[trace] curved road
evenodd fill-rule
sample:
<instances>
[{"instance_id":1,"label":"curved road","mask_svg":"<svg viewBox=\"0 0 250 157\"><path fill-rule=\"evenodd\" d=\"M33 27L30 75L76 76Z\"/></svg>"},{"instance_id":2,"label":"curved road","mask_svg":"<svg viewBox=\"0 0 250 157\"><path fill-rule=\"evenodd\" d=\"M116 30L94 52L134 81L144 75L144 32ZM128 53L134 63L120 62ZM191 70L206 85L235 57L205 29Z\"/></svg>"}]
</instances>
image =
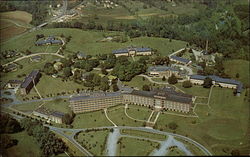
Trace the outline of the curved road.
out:
<instances>
[{"instance_id":1,"label":"curved road","mask_svg":"<svg viewBox=\"0 0 250 157\"><path fill-rule=\"evenodd\" d=\"M47 125L45 125L55 132L61 132L62 134L62 131L68 131L73 132L73 135L71 136L70 137L64 134L63 136L69 139L73 142L75 141L74 139L74 135L77 133L75 132L84 131L88 129L121 129L130 129L142 131L151 132L151 133L164 134L168 136L170 135L174 137L177 137L189 142L197 147L201 150L207 155L212 156L211 152L204 147L204 146L193 140L187 137L181 135L168 132L164 132L159 130L151 129L143 127L137 127L123 126L111 127L113 126L101 127L92 128L78 129L74 129L60 128Z\"/></svg>"}]
</instances>

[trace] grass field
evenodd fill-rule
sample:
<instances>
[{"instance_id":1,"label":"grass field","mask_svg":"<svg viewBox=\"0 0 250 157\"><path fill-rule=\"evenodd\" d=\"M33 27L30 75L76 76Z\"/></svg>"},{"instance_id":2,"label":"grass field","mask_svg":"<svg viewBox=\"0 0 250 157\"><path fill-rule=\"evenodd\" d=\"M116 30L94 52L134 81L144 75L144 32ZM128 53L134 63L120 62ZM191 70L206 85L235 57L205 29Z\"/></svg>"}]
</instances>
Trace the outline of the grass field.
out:
<instances>
[{"instance_id":1,"label":"grass field","mask_svg":"<svg viewBox=\"0 0 250 157\"><path fill-rule=\"evenodd\" d=\"M233 91L230 89L215 87L214 86L210 102L211 110L207 106L197 105L196 110L195 110L199 117L200 118L188 118L170 115L161 114L158 119L156 125L158 129L162 129L166 131L174 132L167 127L170 122L175 122L178 126L176 130L175 130L177 134L181 134L189 137L197 141L205 146L209 150L216 155L223 155L221 154L230 155L223 152L222 148L226 148L230 150L230 151L234 148L243 148L250 145L247 145L247 129L249 121L249 107L248 103L244 99L245 90L240 97L233 96ZM216 147L219 142L223 146ZM238 144L242 142L242 146ZM200 91L201 94L204 91ZM200 89L207 90L202 88Z\"/></svg>"},{"instance_id":2,"label":"grass field","mask_svg":"<svg viewBox=\"0 0 250 157\"><path fill-rule=\"evenodd\" d=\"M18 133L13 134L9 134L13 139L17 139L18 140L18 144L17 145L7 149L7 152L8 156L15 157L19 157L24 156L28 157L41 156L41 152L37 142L36 141L33 137L29 136L28 136L27 132L23 131Z\"/></svg>"},{"instance_id":3,"label":"grass field","mask_svg":"<svg viewBox=\"0 0 250 157\"><path fill-rule=\"evenodd\" d=\"M47 62L51 62L57 59L58 59L58 57L47 55L43 55L42 58L43 59L39 62L32 62L31 64L30 59L27 58L17 62L18 64L23 65L23 67L22 69L18 68L18 70L13 72L5 73L0 73L1 75L1 81L6 82L11 79L24 79L24 77L22 77L18 78L17 75L21 75L25 74L28 75L32 70L37 69L42 69L45 63Z\"/></svg>"},{"instance_id":4,"label":"grass field","mask_svg":"<svg viewBox=\"0 0 250 157\"><path fill-rule=\"evenodd\" d=\"M50 101L46 101L43 106L46 108L56 111L62 112L65 113L69 113L70 109L69 107L69 103L67 99L55 99L57 100Z\"/></svg>"},{"instance_id":5,"label":"grass field","mask_svg":"<svg viewBox=\"0 0 250 157\"><path fill-rule=\"evenodd\" d=\"M123 137L119 140L122 142L118 145L118 156L146 156L150 154L159 144L159 143L149 141L138 139Z\"/></svg>"},{"instance_id":6,"label":"grass field","mask_svg":"<svg viewBox=\"0 0 250 157\"><path fill-rule=\"evenodd\" d=\"M182 83L178 83L174 86L176 86L180 89L184 91L185 93L190 94L194 96L197 96L208 97L210 89L206 88L202 88L204 87L198 85L194 85L190 88L186 88L182 87Z\"/></svg>"},{"instance_id":7,"label":"grass field","mask_svg":"<svg viewBox=\"0 0 250 157\"><path fill-rule=\"evenodd\" d=\"M147 120L149 118L150 114L152 111L153 110L146 108L148 107L144 107L136 105L129 105L126 111L127 111L127 114L131 117L136 118L134 119Z\"/></svg>"},{"instance_id":8,"label":"grass field","mask_svg":"<svg viewBox=\"0 0 250 157\"><path fill-rule=\"evenodd\" d=\"M28 28L32 26L28 23L30 23L32 19L32 15L24 11L9 11L11 12L6 12L0 13L0 35L1 39L0 42L5 41L15 36L24 32Z\"/></svg>"},{"instance_id":9,"label":"grass field","mask_svg":"<svg viewBox=\"0 0 250 157\"><path fill-rule=\"evenodd\" d=\"M76 138L79 143L85 148L89 151L96 156L97 156L105 155L106 140L110 131L108 130L97 130L99 131L83 132L79 133L77 137Z\"/></svg>"},{"instance_id":10,"label":"grass field","mask_svg":"<svg viewBox=\"0 0 250 157\"><path fill-rule=\"evenodd\" d=\"M93 127L108 126L112 126L112 125L107 119L104 114L104 112L100 110L101 111L90 112L86 113L78 114L75 116L73 124L72 124L74 128L89 128Z\"/></svg>"},{"instance_id":11,"label":"grass field","mask_svg":"<svg viewBox=\"0 0 250 157\"><path fill-rule=\"evenodd\" d=\"M36 36L36 34L43 34L47 36L51 35L60 36L63 32L64 36L72 36L72 39L67 43L66 48L64 52L66 55L72 53L72 52L83 51L84 53L92 55L105 53L107 54L112 52L113 50L122 48L133 45L140 47L144 46L145 47L149 47L157 49L162 55L167 55L173 51L177 50L186 46L186 42L182 41L173 40L170 43L169 40L164 38L148 37L140 37L124 43L112 42L96 42L104 38L103 36L104 32L88 31L84 31L79 29L61 28L56 29L45 29L34 32L27 34L15 39L6 42L1 44L1 51L7 50L11 48L14 49L26 51L26 50L31 48L34 44ZM44 51L45 47L41 46L40 48L36 47L36 51L41 50L39 51ZM117 32L117 34L123 34L121 33Z\"/></svg>"},{"instance_id":12,"label":"grass field","mask_svg":"<svg viewBox=\"0 0 250 157\"><path fill-rule=\"evenodd\" d=\"M233 59L235 60L227 60L223 63L224 65L226 75L227 74L231 77L242 82L245 85L250 86L250 75L249 73L250 69L250 65L249 61L237 59ZM236 74L239 73L239 78L236 78Z\"/></svg>"},{"instance_id":13,"label":"grass field","mask_svg":"<svg viewBox=\"0 0 250 157\"><path fill-rule=\"evenodd\" d=\"M129 118L125 115L124 108L123 106L119 106L115 107L107 110L109 111L107 112L108 116L116 125L121 126L143 126L143 123L138 121L135 121Z\"/></svg>"},{"instance_id":14,"label":"grass field","mask_svg":"<svg viewBox=\"0 0 250 157\"><path fill-rule=\"evenodd\" d=\"M162 141L166 140L167 136L166 138L166 135L152 133L138 130L132 130L126 129L122 129L121 132L122 134L134 136L142 137L158 140L162 140Z\"/></svg>"},{"instance_id":15,"label":"grass field","mask_svg":"<svg viewBox=\"0 0 250 157\"><path fill-rule=\"evenodd\" d=\"M34 110L38 108L42 103L43 102L34 102L32 103L27 103L15 105L12 106L12 108L25 112L33 111Z\"/></svg>"},{"instance_id":16,"label":"grass field","mask_svg":"<svg viewBox=\"0 0 250 157\"><path fill-rule=\"evenodd\" d=\"M84 86L80 84L76 83L72 81L63 82L62 79L58 78L54 78L50 76L44 74L40 79L40 80L36 87L40 94L45 97L49 94L57 95L57 93L61 93L64 92L68 93L69 92L71 93L77 89L77 88L82 89L84 88ZM47 88L44 88L45 87Z\"/></svg>"}]
</instances>

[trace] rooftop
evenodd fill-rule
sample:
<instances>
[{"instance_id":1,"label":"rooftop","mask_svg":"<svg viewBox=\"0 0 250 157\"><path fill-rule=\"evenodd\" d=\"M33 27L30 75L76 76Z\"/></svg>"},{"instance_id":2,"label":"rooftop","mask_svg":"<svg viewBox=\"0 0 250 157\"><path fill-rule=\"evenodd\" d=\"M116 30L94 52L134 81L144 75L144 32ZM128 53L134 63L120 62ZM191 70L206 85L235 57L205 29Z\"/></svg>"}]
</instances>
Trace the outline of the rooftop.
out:
<instances>
[{"instance_id":1,"label":"rooftop","mask_svg":"<svg viewBox=\"0 0 250 157\"><path fill-rule=\"evenodd\" d=\"M158 72L163 71L178 71L178 69L172 67L166 66L150 66L148 69L148 71L160 71Z\"/></svg>"},{"instance_id":2,"label":"rooftop","mask_svg":"<svg viewBox=\"0 0 250 157\"><path fill-rule=\"evenodd\" d=\"M8 83L15 83L20 84L24 81L18 80L9 80Z\"/></svg>"},{"instance_id":3,"label":"rooftop","mask_svg":"<svg viewBox=\"0 0 250 157\"><path fill-rule=\"evenodd\" d=\"M230 84L237 85L237 92L241 92L242 88L243 88L243 84L239 81L233 79L223 78L220 77L215 75L210 75L206 76L202 75L192 75L191 74L190 79L194 79L203 80L207 77L211 78L213 81L217 82Z\"/></svg>"},{"instance_id":4,"label":"rooftop","mask_svg":"<svg viewBox=\"0 0 250 157\"><path fill-rule=\"evenodd\" d=\"M129 51L144 52L151 51L151 48L138 48L130 47L132 48L121 49L115 50L114 49L112 53L117 54L124 53L128 53Z\"/></svg>"},{"instance_id":5,"label":"rooftop","mask_svg":"<svg viewBox=\"0 0 250 157\"><path fill-rule=\"evenodd\" d=\"M183 103L186 103L191 104L192 102L192 95L187 94L183 93L180 93L173 90L175 89L168 88L164 88L162 89L157 89L150 91L142 91L136 90L132 91L132 93L130 94L138 95L146 97L155 97L159 96L167 100L172 101Z\"/></svg>"},{"instance_id":6,"label":"rooftop","mask_svg":"<svg viewBox=\"0 0 250 157\"><path fill-rule=\"evenodd\" d=\"M33 70L25 79L23 83L21 84L21 88L25 88L32 82L34 78L36 78L39 73L39 70Z\"/></svg>"},{"instance_id":7,"label":"rooftop","mask_svg":"<svg viewBox=\"0 0 250 157\"><path fill-rule=\"evenodd\" d=\"M97 92L95 93L89 93L85 95L79 96L77 96L70 98L70 101L76 101L85 99L96 98L101 98L110 97L117 96L121 96L121 92Z\"/></svg>"},{"instance_id":8,"label":"rooftop","mask_svg":"<svg viewBox=\"0 0 250 157\"><path fill-rule=\"evenodd\" d=\"M190 60L183 58L173 55L174 56L169 57L171 58L178 61L182 62L186 64L190 62Z\"/></svg>"}]
</instances>

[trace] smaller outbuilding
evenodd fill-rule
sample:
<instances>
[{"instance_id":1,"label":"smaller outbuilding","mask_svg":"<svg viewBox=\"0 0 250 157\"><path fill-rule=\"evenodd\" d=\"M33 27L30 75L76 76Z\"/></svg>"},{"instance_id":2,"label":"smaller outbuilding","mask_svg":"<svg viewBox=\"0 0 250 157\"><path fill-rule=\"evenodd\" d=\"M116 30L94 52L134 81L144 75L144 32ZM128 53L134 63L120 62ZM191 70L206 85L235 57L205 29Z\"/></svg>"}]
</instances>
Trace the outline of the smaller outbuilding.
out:
<instances>
[{"instance_id":1,"label":"smaller outbuilding","mask_svg":"<svg viewBox=\"0 0 250 157\"><path fill-rule=\"evenodd\" d=\"M23 81L19 80L9 80L6 85L7 88L12 89L17 87L21 85Z\"/></svg>"},{"instance_id":2,"label":"smaller outbuilding","mask_svg":"<svg viewBox=\"0 0 250 157\"><path fill-rule=\"evenodd\" d=\"M77 54L77 58L80 59L86 59L87 57L87 55L86 54L82 52L78 52Z\"/></svg>"},{"instance_id":3,"label":"smaller outbuilding","mask_svg":"<svg viewBox=\"0 0 250 157\"><path fill-rule=\"evenodd\" d=\"M37 56L32 56L30 59L31 62L40 62L42 58L40 55L35 55Z\"/></svg>"}]
</instances>

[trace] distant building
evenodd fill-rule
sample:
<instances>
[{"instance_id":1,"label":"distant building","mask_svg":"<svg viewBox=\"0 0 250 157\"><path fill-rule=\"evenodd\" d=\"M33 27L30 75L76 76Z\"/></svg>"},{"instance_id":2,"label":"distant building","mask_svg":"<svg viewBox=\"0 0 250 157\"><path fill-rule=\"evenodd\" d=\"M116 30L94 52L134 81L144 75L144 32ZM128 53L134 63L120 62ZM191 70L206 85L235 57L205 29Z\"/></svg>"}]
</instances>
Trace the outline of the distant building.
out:
<instances>
[{"instance_id":1,"label":"distant building","mask_svg":"<svg viewBox=\"0 0 250 157\"><path fill-rule=\"evenodd\" d=\"M46 119L50 121L52 121L56 123L60 123L59 124L63 123L63 118L65 114L61 112L55 111L53 111L44 107L39 107L39 108L33 111L33 115Z\"/></svg>"},{"instance_id":2,"label":"distant building","mask_svg":"<svg viewBox=\"0 0 250 157\"><path fill-rule=\"evenodd\" d=\"M7 72L16 71L18 67L17 64L11 63L12 64L8 64L8 65L4 67L4 72Z\"/></svg>"},{"instance_id":3,"label":"distant building","mask_svg":"<svg viewBox=\"0 0 250 157\"><path fill-rule=\"evenodd\" d=\"M32 56L30 59L31 62L40 62L42 58L40 55L35 55L37 56Z\"/></svg>"},{"instance_id":4,"label":"distant building","mask_svg":"<svg viewBox=\"0 0 250 157\"><path fill-rule=\"evenodd\" d=\"M81 52L78 52L77 54L77 58L80 59L86 59L87 57L87 55Z\"/></svg>"},{"instance_id":5,"label":"distant building","mask_svg":"<svg viewBox=\"0 0 250 157\"><path fill-rule=\"evenodd\" d=\"M115 50L112 52L116 57L123 56L139 56L148 55L152 55L152 52L151 48L135 48L131 47L133 48L121 49Z\"/></svg>"},{"instance_id":6,"label":"distant building","mask_svg":"<svg viewBox=\"0 0 250 157\"><path fill-rule=\"evenodd\" d=\"M70 106L74 113L77 113L88 112L102 109L119 104L126 103L132 103L134 104L146 106L153 107L160 109L166 109L181 112L189 112L193 101L194 101L194 98L190 95L182 93L177 92L172 89L168 88L163 89L151 91L146 91L130 90L122 92L99 93L89 93L89 95L79 96L71 98L70 99Z\"/></svg>"},{"instance_id":7,"label":"distant building","mask_svg":"<svg viewBox=\"0 0 250 157\"><path fill-rule=\"evenodd\" d=\"M232 79L223 78L213 75L204 76L202 75L191 75L189 79L191 83L199 85L202 85L203 84L206 77L208 77L212 79L212 81L213 85L222 87L236 89L237 95L239 96L242 90L243 86L244 85L240 82Z\"/></svg>"},{"instance_id":8,"label":"distant building","mask_svg":"<svg viewBox=\"0 0 250 157\"><path fill-rule=\"evenodd\" d=\"M19 55L20 54L16 51L12 50L10 51L8 51L7 55L6 53L6 58L11 58Z\"/></svg>"},{"instance_id":9,"label":"distant building","mask_svg":"<svg viewBox=\"0 0 250 157\"><path fill-rule=\"evenodd\" d=\"M186 65L188 65L192 63L192 61L184 58L173 55L174 56L170 56L170 60L175 62L178 63Z\"/></svg>"},{"instance_id":10,"label":"distant building","mask_svg":"<svg viewBox=\"0 0 250 157\"><path fill-rule=\"evenodd\" d=\"M51 36L50 36L46 39L37 41L35 44L37 46L46 45L57 44L61 44L64 43L60 40L55 39L55 37Z\"/></svg>"},{"instance_id":11,"label":"distant building","mask_svg":"<svg viewBox=\"0 0 250 157\"><path fill-rule=\"evenodd\" d=\"M149 76L164 77L170 77L173 73L175 76L179 76L179 70L175 68L167 66L152 66L148 68L147 72Z\"/></svg>"},{"instance_id":12,"label":"distant building","mask_svg":"<svg viewBox=\"0 0 250 157\"><path fill-rule=\"evenodd\" d=\"M15 88L21 85L22 83L22 81L20 80L9 80L6 85L8 89L9 88Z\"/></svg>"},{"instance_id":13,"label":"distant building","mask_svg":"<svg viewBox=\"0 0 250 157\"><path fill-rule=\"evenodd\" d=\"M33 70L25 79L23 83L22 83L20 87L20 91L22 95L27 95L33 87L34 86L33 81L36 85L38 83L41 76L40 72L38 71L40 70Z\"/></svg>"}]
</instances>

